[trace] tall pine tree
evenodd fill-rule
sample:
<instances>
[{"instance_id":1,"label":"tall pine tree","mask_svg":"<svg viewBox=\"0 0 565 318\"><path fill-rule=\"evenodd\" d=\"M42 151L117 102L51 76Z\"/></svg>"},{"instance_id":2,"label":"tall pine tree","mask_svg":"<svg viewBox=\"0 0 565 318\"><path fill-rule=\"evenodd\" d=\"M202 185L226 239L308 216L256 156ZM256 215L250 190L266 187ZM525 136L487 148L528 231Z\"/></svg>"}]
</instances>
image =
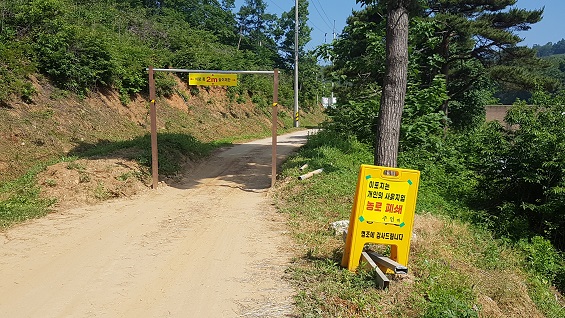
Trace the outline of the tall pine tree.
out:
<instances>
[{"instance_id":1,"label":"tall pine tree","mask_svg":"<svg viewBox=\"0 0 565 318\"><path fill-rule=\"evenodd\" d=\"M295 8L294 6L288 11L282 13L276 35L279 42L279 48L282 53L286 68L291 69L294 63L295 49ZM299 24L298 37L298 51L299 59L306 55L305 45L311 40L311 35L312 28L307 25L308 17L309 13L308 8L308 0L299 0L298 3Z\"/></svg>"},{"instance_id":2,"label":"tall pine tree","mask_svg":"<svg viewBox=\"0 0 565 318\"><path fill-rule=\"evenodd\" d=\"M277 19L275 15L267 13L267 4L262 0L245 0L245 4L241 6L237 16L239 27L240 36L238 46L240 48L243 40L245 47L255 50L261 47L268 47L276 50L273 35L273 30Z\"/></svg>"},{"instance_id":3,"label":"tall pine tree","mask_svg":"<svg viewBox=\"0 0 565 318\"><path fill-rule=\"evenodd\" d=\"M519 59L530 59L533 54L525 54L524 49L515 48L523 40L514 32L529 30L532 24L541 21L543 9L531 11L514 7L516 0L429 0L423 14L434 20L437 27L436 35L441 40L434 53L438 54L441 59L439 72L446 78L450 100L444 103L443 109L446 114L452 113L450 117L455 125L462 127L474 121L469 117L477 115L477 110L483 108L479 101L469 97L468 92L484 82L485 76L491 70L496 71L492 75L498 74L497 79L501 81L515 79L518 72L515 61L512 68L506 68L504 72L500 72L501 68L492 68ZM501 76L505 73L510 76Z\"/></svg>"}]
</instances>

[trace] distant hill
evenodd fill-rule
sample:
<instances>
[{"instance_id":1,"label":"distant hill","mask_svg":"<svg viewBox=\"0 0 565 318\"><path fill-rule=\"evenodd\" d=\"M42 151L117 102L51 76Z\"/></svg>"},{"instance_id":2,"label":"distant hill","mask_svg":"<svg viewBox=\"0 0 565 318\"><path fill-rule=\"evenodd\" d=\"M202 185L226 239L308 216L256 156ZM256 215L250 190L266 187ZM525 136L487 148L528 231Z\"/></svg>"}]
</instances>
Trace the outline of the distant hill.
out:
<instances>
[{"instance_id":1,"label":"distant hill","mask_svg":"<svg viewBox=\"0 0 565 318\"><path fill-rule=\"evenodd\" d=\"M531 47L537 52L537 56L539 57L543 57L562 54L565 54L565 39L561 39L561 40L555 43L549 42L544 45L540 45L536 44Z\"/></svg>"}]
</instances>

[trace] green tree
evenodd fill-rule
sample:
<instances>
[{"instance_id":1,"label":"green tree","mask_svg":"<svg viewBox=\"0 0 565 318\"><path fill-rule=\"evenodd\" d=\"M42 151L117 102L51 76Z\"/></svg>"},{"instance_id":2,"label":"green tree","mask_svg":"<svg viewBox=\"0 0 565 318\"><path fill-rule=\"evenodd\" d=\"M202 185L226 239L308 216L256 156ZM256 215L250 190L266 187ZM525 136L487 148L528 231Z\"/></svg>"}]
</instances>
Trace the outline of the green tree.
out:
<instances>
[{"instance_id":1,"label":"green tree","mask_svg":"<svg viewBox=\"0 0 565 318\"><path fill-rule=\"evenodd\" d=\"M267 5L263 0L245 0L245 3L241 7L237 15L239 24L240 34L246 36L251 42L253 47L260 47L272 41L271 35L274 24L276 21L276 15L266 13Z\"/></svg>"},{"instance_id":2,"label":"green tree","mask_svg":"<svg viewBox=\"0 0 565 318\"><path fill-rule=\"evenodd\" d=\"M483 107L466 98L466 93L475 88L482 89L475 84L485 82L485 76L495 64L501 66L494 70L501 75L500 70L505 69L506 74L517 73L516 60L532 57L522 53L525 49L516 49L517 45L522 39L513 32L529 30L531 25L541 20L543 9L531 11L514 7L516 0L479 0L475 1L455 0L429 0L423 13L437 22L436 34L441 40L435 51L441 59L440 73L446 78L450 101L445 102L443 106L444 113L449 114L455 126L461 127L474 120L465 117L477 115L476 109ZM502 62L515 64L504 69ZM497 78L502 81L513 76Z\"/></svg>"},{"instance_id":3,"label":"green tree","mask_svg":"<svg viewBox=\"0 0 565 318\"><path fill-rule=\"evenodd\" d=\"M531 106L521 103L514 106L504 121L516 128L509 131L496 122L477 131L470 136L470 143L463 150L470 159L470 165L479 177L475 198L481 207L489 211L493 223L497 224L498 230L511 237L522 237L526 235L541 235L549 239L561 249L565 248L565 169L565 116L565 99L555 99L543 92L536 92L532 100L537 106Z\"/></svg>"},{"instance_id":4,"label":"green tree","mask_svg":"<svg viewBox=\"0 0 565 318\"><path fill-rule=\"evenodd\" d=\"M385 66L383 56L385 56L385 45L386 19L386 10L379 6L370 5L359 11L354 11L347 20L347 24L338 39L329 44L321 45L316 51L321 58L332 61L332 66L328 68L327 76L332 78L334 82L344 84L337 85L335 89L338 99L343 101L354 100L360 100L380 96Z\"/></svg>"},{"instance_id":5,"label":"green tree","mask_svg":"<svg viewBox=\"0 0 565 318\"><path fill-rule=\"evenodd\" d=\"M565 39L562 39L556 43L549 42L544 45L542 45L534 44L532 48L536 51L538 57L544 57L559 54L565 54Z\"/></svg>"},{"instance_id":6,"label":"green tree","mask_svg":"<svg viewBox=\"0 0 565 318\"><path fill-rule=\"evenodd\" d=\"M222 43L230 45L236 45L238 40L237 33L237 22L234 13L230 10L225 10L225 5L230 5L230 2L223 2L221 3L217 0L161 0L159 6L165 10L173 10L182 13L185 19L193 28L210 31L214 33Z\"/></svg>"},{"instance_id":7,"label":"green tree","mask_svg":"<svg viewBox=\"0 0 565 318\"><path fill-rule=\"evenodd\" d=\"M222 9L225 11L232 11L234 9L235 5L235 0L222 0Z\"/></svg>"},{"instance_id":8,"label":"green tree","mask_svg":"<svg viewBox=\"0 0 565 318\"><path fill-rule=\"evenodd\" d=\"M408 40L409 18L409 10L412 0L388 0L387 5L386 46L386 59L382 93L379 113L377 121L377 133L375 139L374 165L397 167L397 162L400 134L401 119L405 101L408 73ZM365 5L374 1L364 0Z\"/></svg>"},{"instance_id":9,"label":"green tree","mask_svg":"<svg viewBox=\"0 0 565 318\"><path fill-rule=\"evenodd\" d=\"M275 33L276 38L279 43L279 49L282 54L284 68L289 69L293 69L295 50L295 7L293 6L289 11L283 12L279 20L279 24ZM299 16L298 20L299 24L298 37L298 54L300 60L306 53L305 45L311 40L311 33L312 29L307 24L309 12L308 9L308 0L298 0L298 12Z\"/></svg>"},{"instance_id":10,"label":"green tree","mask_svg":"<svg viewBox=\"0 0 565 318\"><path fill-rule=\"evenodd\" d=\"M338 131L354 134L359 140L370 144L374 143L382 88L384 80L385 63L382 58L385 54L386 5L384 1L374 5L368 5L362 10L353 13L339 38L330 45L325 45L318 49L318 54L327 59L332 59L333 65L330 72L337 83L336 89L339 105L328 109L328 113L332 120L329 127ZM440 111L442 103L447 99L445 81L441 75L429 76L429 69L439 69L439 56L430 53L437 45L438 39L435 35L435 21L416 17L410 20L409 44L408 85L400 132L400 149L436 147L441 140L441 122L444 118ZM411 3L410 12L418 12L416 3Z\"/></svg>"},{"instance_id":11,"label":"green tree","mask_svg":"<svg viewBox=\"0 0 565 318\"><path fill-rule=\"evenodd\" d=\"M60 88L83 95L100 88L114 88L120 92L122 102L127 103L131 95L147 89L147 75L144 68L151 64L160 67L172 66L190 68L221 69L265 69L281 64L277 49L273 44L271 49L256 50L249 47L237 50L237 21L233 12L235 2L231 0L91 0L0 0L0 102L5 104L18 95L26 101L31 101L34 94L33 86L28 78L35 70L44 75ZM237 90L241 95L246 89L257 100L266 99L264 91L271 91L269 82L248 77ZM171 76L157 75L156 80L161 93L167 94L174 91L175 82ZM287 92L290 86L283 75L281 82L281 92ZM281 101L288 97L281 93Z\"/></svg>"},{"instance_id":12,"label":"green tree","mask_svg":"<svg viewBox=\"0 0 565 318\"><path fill-rule=\"evenodd\" d=\"M273 34L277 20L276 15L267 13L267 4L262 0L246 0L237 14L240 35L237 46L243 48L248 49L256 53L262 61L272 60L277 61L278 57L277 47ZM273 67L274 65L269 63L265 63L266 66Z\"/></svg>"}]
</instances>

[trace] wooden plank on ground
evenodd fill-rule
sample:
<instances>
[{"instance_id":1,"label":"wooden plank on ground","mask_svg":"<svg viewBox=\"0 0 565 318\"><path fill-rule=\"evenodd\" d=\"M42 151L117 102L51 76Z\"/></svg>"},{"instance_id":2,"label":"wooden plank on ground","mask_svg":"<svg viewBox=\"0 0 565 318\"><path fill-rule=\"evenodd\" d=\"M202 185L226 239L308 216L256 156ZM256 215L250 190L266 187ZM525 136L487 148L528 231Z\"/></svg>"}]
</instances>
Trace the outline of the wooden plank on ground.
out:
<instances>
[{"instance_id":1,"label":"wooden plank on ground","mask_svg":"<svg viewBox=\"0 0 565 318\"><path fill-rule=\"evenodd\" d=\"M405 266L400 264L393 260L389 258L372 251L368 251L367 253L370 258L376 263L390 269L394 271L395 274L407 274L409 269Z\"/></svg>"},{"instance_id":2,"label":"wooden plank on ground","mask_svg":"<svg viewBox=\"0 0 565 318\"><path fill-rule=\"evenodd\" d=\"M388 278L386 276L380 269L367 252L362 252L362 257L366 262L376 273L376 280L377 284L380 289L384 289L388 288L390 282Z\"/></svg>"}]
</instances>

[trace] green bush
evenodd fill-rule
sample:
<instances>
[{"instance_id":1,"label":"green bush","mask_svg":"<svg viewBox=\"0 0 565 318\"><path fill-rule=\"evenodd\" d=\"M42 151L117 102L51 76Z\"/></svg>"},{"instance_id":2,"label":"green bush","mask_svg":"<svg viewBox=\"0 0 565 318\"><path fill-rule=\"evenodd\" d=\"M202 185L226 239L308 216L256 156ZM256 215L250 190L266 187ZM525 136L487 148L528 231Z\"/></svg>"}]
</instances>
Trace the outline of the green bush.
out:
<instances>
[{"instance_id":1,"label":"green bush","mask_svg":"<svg viewBox=\"0 0 565 318\"><path fill-rule=\"evenodd\" d=\"M565 118L565 106L561 105L543 107L520 104L514 106L509 112L506 120L508 124L514 125L515 129L507 130L492 124L477 131L471 147L477 155L473 156L471 162L474 169L480 176L478 190L484 206L489 209L500 225L507 230L507 234L530 233L544 236L561 248L565 247Z\"/></svg>"},{"instance_id":2,"label":"green bush","mask_svg":"<svg viewBox=\"0 0 565 318\"><path fill-rule=\"evenodd\" d=\"M157 95L160 96L164 96L169 97L173 95L175 91L176 83L176 81L173 75L160 73L156 73L158 74L155 74L155 90Z\"/></svg>"},{"instance_id":3,"label":"green bush","mask_svg":"<svg viewBox=\"0 0 565 318\"><path fill-rule=\"evenodd\" d=\"M129 103L131 94L147 91L147 73L144 69L149 66L200 69L246 70L272 70L279 58L275 50L269 54L237 48L232 45L237 38L236 29L230 29L229 25L236 24L235 18L220 8L216 2L204 5L211 10L203 21L192 14L202 14L164 5L161 11L137 1L81 1L59 0L30 0L26 1L4 1L2 7L2 26L0 33L0 102L6 102L17 95L29 102L35 93L29 83L28 76L37 70L48 77L58 88L81 95L98 88L113 88L119 91L122 103ZM247 92L257 97L262 106L269 105L272 98L272 77L266 76L249 75L241 77L240 84L233 99ZM281 72L279 105L292 105L287 101L292 98L292 81ZM156 76L157 94L166 96L174 93L173 78ZM219 26L209 21L223 22ZM306 92L309 97L313 92ZM213 25L215 29L207 29Z\"/></svg>"},{"instance_id":4,"label":"green bush","mask_svg":"<svg viewBox=\"0 0 565 318\"><path fill-rule=\"evenodd\" d=\"M27 77L35 71L36 64L29 58L30 45L22 42L16 41L10 36L0 36L0 102L7 102L12 95L20 95L25 102L30 102L35 92Z\"/></svg>"},{"instance_id":5,"label":"green bush","mask_svg":"<svg viewBox=\"0 0 565 318\"><path fill-rule=\"evenodd\" d=\"M565 259L555 248L550 241L539 236L534 236L529 240L523 239L519 241L518 245L524 252L524 256L527 267L537 276L541 277L545 283L554 283L559 290L565 291Z\"/></svg>"},{"instance_id":6,"label":"green bush","mask_svg":"<svg viewBox=\"0 0 565 318\"><path fill-rule=\"evenodd\" d=\"M40 70L48 75L59 85L65 89L72 91L79 94L86 94L90 89L100 86L106 86L111 84L112 76L112 70L111 55L109 51L107 42L94 33L84 31L78 28L70 26L67 26L54 34L42 33L38 36L35 47Z\"/></svg>"},{"instance_id":7,"label":"green bush","mask_svg":"<svg viewBox=\"0 0 565 318\"><path fill-rule=\"evenodd\" d=\"M421 150L431 147L436 150L441 140L444 123L447 119L444 113L440 111L442 105L447 99L446 83L444 78L440 76L436 76L429 87L422 88L417 85L411 84L408 85L405 105L402 118L401 133L401 150L417 148Z\"/></svg>"},{"instance_id":8,"label":"green bush","mask_svg":"<svg viewBox=\"0 0 565 318\"><path fill-rule=\"evenodd\" d=\"M366 144L372 144L374 139L375 133L376 121L380 104L377 100L370 99L364 102L359 102L351 100L344 104L339 104L334 107L327 108L327 111L330 121L324 124L324 127L329 130L342 134L354 136L360 141Z\"/></svg>"}]
</instances>

